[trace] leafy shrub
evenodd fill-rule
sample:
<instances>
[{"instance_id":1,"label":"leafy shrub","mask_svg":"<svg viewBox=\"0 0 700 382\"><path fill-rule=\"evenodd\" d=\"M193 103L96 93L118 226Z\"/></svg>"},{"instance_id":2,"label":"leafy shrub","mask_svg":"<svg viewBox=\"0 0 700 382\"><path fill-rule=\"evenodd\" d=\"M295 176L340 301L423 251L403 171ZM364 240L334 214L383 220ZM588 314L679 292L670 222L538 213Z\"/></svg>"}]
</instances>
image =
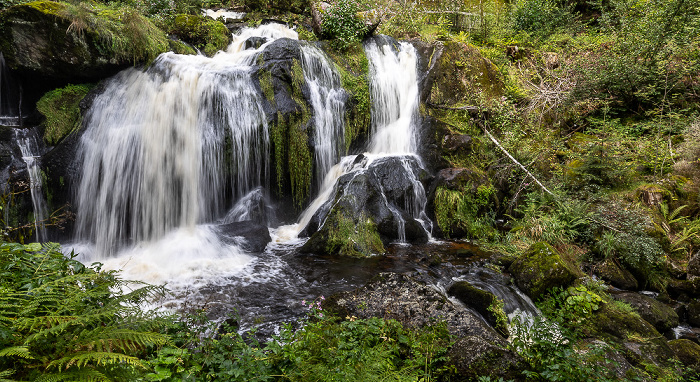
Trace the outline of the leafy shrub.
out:
<instances>
[{"instance_id":1,"label":"leafy shrub","mask_svg":"<svg viewBox=\"0 0 700 382\"><path fill-rule=\"evenodd\" d=\"M85 96L92 87L91 85L67 85L66 87L53 90L47 93L38 101L36 106L38 111L46 117L44 137L44 141L49 145L55 145L71 132L80 127L80 114L79 103Z\"/></svg>"},{"instance_id":2,"label":"leafy shrub","mask_svg":"<svg viewBox=\"0 0 700 382\"><path fill-rule=\"evenodd\" d=\"M361 40L368 33L368 26L358 17L359 5L355 0L337 0L323 13L322 17L321 28L325 38L333 39L332 43L338 49L344 50L351 45Z\"/></svg>"},{"instance_id":3,"label":"leafy shrub","mask_svg":"<svg viewBox=\"0 0 700 382\"><path fill-rule=\"evenodd\" d=\"M564 5L554 0L518 0L514 5L511 11L511 15L513 27L516 31L526 31L538 35L547 35L552 33L558 28L568 25L574 19L568 8Z\"/></svg>"}]
</instances>

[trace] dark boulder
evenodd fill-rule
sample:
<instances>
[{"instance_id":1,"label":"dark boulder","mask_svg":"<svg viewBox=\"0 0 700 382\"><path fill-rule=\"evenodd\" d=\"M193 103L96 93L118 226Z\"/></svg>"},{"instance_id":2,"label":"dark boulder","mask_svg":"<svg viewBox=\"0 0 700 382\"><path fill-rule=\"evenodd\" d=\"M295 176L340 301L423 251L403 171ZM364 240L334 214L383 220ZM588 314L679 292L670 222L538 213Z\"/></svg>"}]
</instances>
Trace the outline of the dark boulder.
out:
<instances>
[{"instance_id":1,"label":"dark boulder","mask_svg":"<svg viewBox=\"0 0 700 382\"><path fill-rule=\"evenodd\" d=\"M258 224L252 221L242 221L219 225L218 224L217 229L220 235L225 239L239 245L247 251L256 253L263 252L268 243L271 242L271 237L268 229L265 225Z\"/></svg>"},{"instance_id":2,"label":"dark boulder","mask_svg":"<svg viewBox=\"0 0 700 382\"><path fill-rule=\"evenodd\" d=\"M480 377L490 377L490 380L525 380L522 376L522 371L526 369L527 365L523 358L513 351L501 346L496 345L478 336L466 336L455 343L450 350L448 364L454 367L459 377L468 380L476 380Z\"/></svg>"},{"instance_id":3,"label":"dark boulder","mask_svg":"<svg viewBox=\"0 0 700 382\"><path fill-rule=\"evenodd\" d=\"M355 164L348 164L347 172L338 179L332 195L324 205L316 211L302 234L312 236L302 249L307 252L348 254L341 251L342 242L348 240L348 236L338 232L348 228L366 226L368 230L359 240L369 239L375 241L378 236L384 244L400 239L413 243L426 243L429 236L418 219L425 219L420 210L420 200L425 198L425 192L421 181L429 176L422 168L419 159L413 156L403 156L381 157L373 159L359 156ZM360 257L370 253L359 253Z\"/></svg>"},{"instance_id":4,"label":"dark boulder","mask_svg":"<svg viewBox=\"0 0 700 382\"><path fill-rule=\"evenodd\" d=\"M692 369L695 373L700 373L700 345L687 339L678 339L667 342L670 348L671 348L676 356L685 367Z\"/></svg>"},{"instance_id":5,"label":"dark boulder","mask_svg":"<svg viewBox=\"0 0 700 382\"><path fill-rule=\"evenodd\" d=\"M596 271L597 275L615 287L626 290L638 290L638 282L629 271L620 267L612 258L608 258L596 267Z\"/></svg>"},{"instance_id":6,"label":"dark boulder","mask_svg":"<svg viewBox=\"0 0 700 382\"><path fill-rule=\"evenodd\" d=\"M695 278L700 276L700 251L697 251L691 258L688 263L687 268L687 272L688 278Z\"/></svg>"},{"instance_id":7,"label":"dark boulder","mask_svg":"<svg viewBox=\"0 0 700 382\"><path fill-rule=\"evenodd\" d=\"M257 49L259 48L268 41L268 39L264 37L249 37L244 43L244 49Z\"/></svg>"}]
</instances>

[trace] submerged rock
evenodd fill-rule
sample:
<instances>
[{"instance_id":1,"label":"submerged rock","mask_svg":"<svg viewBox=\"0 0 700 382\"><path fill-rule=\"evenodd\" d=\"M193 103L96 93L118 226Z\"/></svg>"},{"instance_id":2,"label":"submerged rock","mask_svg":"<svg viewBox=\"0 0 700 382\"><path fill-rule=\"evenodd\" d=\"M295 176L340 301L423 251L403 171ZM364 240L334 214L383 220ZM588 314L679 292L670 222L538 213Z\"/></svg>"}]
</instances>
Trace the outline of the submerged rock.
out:
<instances>
[{"instance_id":1,"label":"submerged rock","mask_svg":"<svg viewBox=\"0 0 700 382\"><path fill-rule=\"evenodd\" d=\"M271 238L268 228L265 226L252 221L242 221L224 224L217 226L217 229L221 235L239 245L247 251L256 253L263 252L268 243L271 242Z\"/></svg>"}]
</instances>

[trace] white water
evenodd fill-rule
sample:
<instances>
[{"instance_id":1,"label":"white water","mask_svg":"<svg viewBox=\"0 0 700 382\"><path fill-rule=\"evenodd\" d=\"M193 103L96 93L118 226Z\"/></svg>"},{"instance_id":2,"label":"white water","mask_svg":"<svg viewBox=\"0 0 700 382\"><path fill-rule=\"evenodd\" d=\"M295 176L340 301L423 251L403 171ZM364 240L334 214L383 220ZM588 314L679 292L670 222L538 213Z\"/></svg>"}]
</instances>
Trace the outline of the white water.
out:
<instances>
[{"instance_id":1,"label":"white water","mask_svg":"<svg viewBox=\"0 0 700 382\"><path fill-rule=\"evenodd\" d=\"M341 85L340 77L328 57L319 49L312 45L302 45L302 66L306 82L309 88L311 102L314 112L314 128L315 176L317 187L320 189L330 168L337 163L345 150L345 141L344 137L345 125L345 102L346 94Z\"/></svg>"},{"instance_id":2,"label":"white water","mask_svg":"<svg viewBox=\"0 0 700 382\"><path fill-rule=\"evenodd\" d=\"M252 80L251 65L260 49L241 50L246 39L257 34L270 38L293 36L293 31L283 31L278 25L266 25L257 29L244 29L226 52L220 52L212 58L168 53L161 55L147 71L127 70L110 82L105 90L95 101L86 118L86 132L81 139L79 160L82 168L76 203L78 214L76 223L78 241L94 243L95 258L103 259L130 245L157 240L176 228L194 228L196 224L213 221L224 211L227 200L238 199L254 188L264 185L268 176L270 143L261 97Z\"/></svg>"},{"instance_id":3,"label":"white water","mask_svg":"<svg viewBox=\"0 0 700 382\"><path fill-rule=\"evenodd\" d=\"M333 193L336 182L341 176L350 172L363 172L378 158L389 156L413 156L420 162L420 158L416 155L417 149L416 127L419 121L418 105L419 101L417 74L417 54L415 48L407 43L401 43L395 51L390 44L379 45L373 40L365 44L365 51L370 64L370 84L372 107L372 135L365 161L358 165L353 165L356 156L345 157L326 173L318 195L301 215L296 224L279 227L274 233L276 242L295 239L313 217L317 210L326 204ZM427 200L423 186L408 167L406 172L414 184L414 195L404 208L408 213L421 222L427 232L430 232L430 222L425 213L425 207ZM397 236L400 242L405 241L404 222L399 212L389 205L399 225ZM403 165L408 166L408 162L402 158Z\"/></svg>"},{"instance_id":4,"label":"white water","mask_svg":"<svg viewBox=\"0 0 700 382\"><path fill-rule=\"evenodd\" d=\"M38 242L47 242L45 224L48 216L46 201L43 192L43 181L41 175L41 170L38 161L41 155L40 146L38 140L36 131L33 129L22 130L18 129L14 129L16 140L22 154L22 159L26 164L27 170L30 180L30 190L33 208L35 232L35 237Z\"/></svg>"}]
</instances>

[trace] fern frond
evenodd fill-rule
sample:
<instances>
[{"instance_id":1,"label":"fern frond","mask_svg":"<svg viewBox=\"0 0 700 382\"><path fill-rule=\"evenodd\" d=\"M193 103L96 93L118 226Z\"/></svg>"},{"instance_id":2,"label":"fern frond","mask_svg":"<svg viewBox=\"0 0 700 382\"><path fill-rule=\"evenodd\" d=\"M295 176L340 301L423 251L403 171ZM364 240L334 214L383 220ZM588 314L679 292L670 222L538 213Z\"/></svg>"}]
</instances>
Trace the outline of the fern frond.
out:
<instances>
[{"instance_id":1,"label":"fern frond","mask_svg":"<svg viewBox=\"0 0 700 382\"><path fill-rule=\"evenodd\" d=\"M139 350L149 346L162 346L168 343L168 337L162 334L153 332L144 332L128 329L115 329L107 328L109 330L85 345L89 348L93 348L99 351L110 351L113 349L124 352Z\"/></svg>"},{"instance_id":2,"label":"fern frond","mask_svg":"<svg viewBox=\"0 0 700 382\"><path fill-rule=\"evenodd\" d=\"M78 352L51 362L48 364L47 368L57 368L59 372L74 367L80 368L88 366L103 366L117 364L122 364L144 368L146 367L139 358L119 353L107 352L86 351L84 352Z\"/></svg>"},{"instance_id":3,"label":"fern frond","mask_svg":"<svg viewBox=\"0 0 700 382\"><path fill-rule=\"evenodd\" d=\"M0 371L0 382L19 382L17 381L12 379L8 379L8 377L12 376L15 372L15 370L11 369L5 369L7 370Z\"/></svg>"},{"instance_id":4,"label":"fern frond","mask_svg":"<svg viewBox=\"0 0 700 382\"><path fill-rule=\"evenodd\" d=\"M26 346L15 346L11 347L7 347L1 350L0 351L0 357L18 357L26 359L34 359L29 350Z\"/></svg>"},{"instance_id":5,"label":"fern frond","mask_svg":"<svg viewBox=\"0 0 700 382\"><path fill-rule=\"evenodd\" d=\"M96 370L92 368L83 368L85 369L72 370L56 373L44 374L38 378L37 378L35 382L60 382L64 381L87 382L111 382L112 379Z\"/></svg>"}]
</instances>

